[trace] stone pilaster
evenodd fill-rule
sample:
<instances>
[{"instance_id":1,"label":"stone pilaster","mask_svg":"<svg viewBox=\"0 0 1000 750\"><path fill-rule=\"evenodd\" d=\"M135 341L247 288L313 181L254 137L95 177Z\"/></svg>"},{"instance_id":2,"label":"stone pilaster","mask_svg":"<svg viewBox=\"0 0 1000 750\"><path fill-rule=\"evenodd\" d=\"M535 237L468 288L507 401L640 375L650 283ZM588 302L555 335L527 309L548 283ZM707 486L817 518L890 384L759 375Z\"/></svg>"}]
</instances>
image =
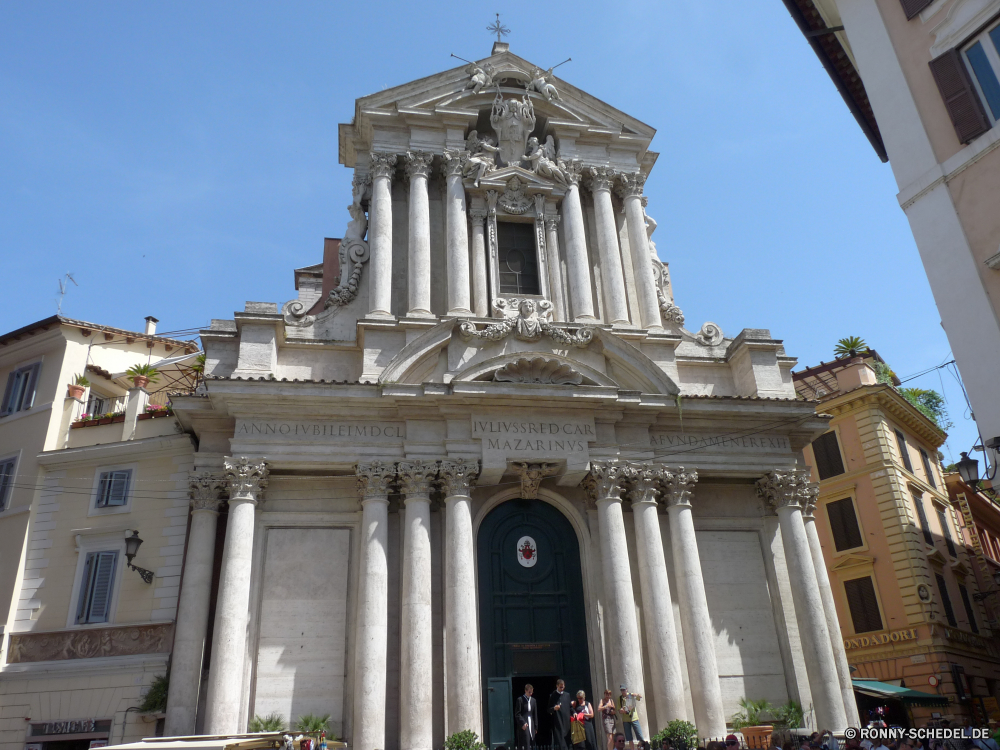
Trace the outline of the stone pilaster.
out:
<instances>
[{"instance_id":1,"label":"stone pilaster","mask_svg":"<svg viewBox=\"0 0 1000 750\"><path fill-rule=\"evenodd\" d=\"M392 211L391 182L394 176L397 159L396 154L372 152L370 156L370 173L372 180L372 194L369 215L368 233L370 253L370 281L369 314L375 317L391 317L392 255Z\"/></svg>"},{"instance_id":2,"label":"stone pilaster","mask_svg":"<svg viewBox=\"0 0 1000 750\"><path fill-rule=\"evenodd\" d=\"M548 271L550 299L553 303L554 313L553 319L557 321L567 321L568 317L560 267L558 225L559 227L559 216L552 214L545 214L544 223L546 240L545 247L547 271Z\"/></svg>"},{"instance_id":3,"label":"stone pilaster","mask_svg":"<svg viewBox=\"0 0 1000 750\"><path fill-rule=\"evenodd\" d=\"M431 316L431 268L430 223L428 197L428 176L430 172L433 154L420 151L412 151L405 154L405 170L409 180L408 251L408 315L412 316L427 317Z\"/></svg>"},{"instance_id":4,"label":"stone pilaster","mask_svg":"<svg viewBox=\"0 0 1000 750\"><path fill-rule=\"evenodd\" d=\"M583 213L579 189L580 177L579 171L570 165L565 171L567 175L567 193L563 200L563 230L566 236L566 258L570 309L567 314L567 319L572 315L573 322L592 322L596 320Z\"/></svg>"},{"instance_id":5,"label":"stone pilaster","mask_svg":"<svg viewBox=\"0 0 1000 750\"><path fill-rule=\"evenodd\" d=\"M606 309L605 318L607 323L616 324L629 324L629 320L625 282L611 192L617 173L609 167L589 167L588 172L589 178L588 183L594 199L597 222L597 235L600 257L602 282Z\"/></svg>"},{"instance_id":6,"label":"stone pilaster","mask_svg":"<svg viewBox=\"0 0 1000 750\"><path fill-rule=\"evenodd\" d=\"M646 177L639 173L619 175L618 191L624 203L633 271L642 326L651 330L662 330L661 314L654 280L642 201L643 188Z\"/></svg>"},{"instance_id":7,"label":"stone pilaster","mask_svg":"<svg viewBox=\"0 0 1000 750\"><path fill-rule=\"evenodd\" d=\"M489 212L485 207L474 207L469 212L472 229L472 275L473 297L473 313L479 317L487 317L489 313L488 306L486 228L486 222Z\"/></svg>"},{"instance_id":8,"label":"stone pilaster","mask_svg":"<svg viewBox=\"0 0 1000 750\"><path fill-rule=\"evenodd\" d=\"M468 152L445 149L442 168L446 179L446 207L447 267L448 297L448 316L471 316L469 249L465 188L462 182L464 169L468 161Z\"/></svg>"}]
</instances>

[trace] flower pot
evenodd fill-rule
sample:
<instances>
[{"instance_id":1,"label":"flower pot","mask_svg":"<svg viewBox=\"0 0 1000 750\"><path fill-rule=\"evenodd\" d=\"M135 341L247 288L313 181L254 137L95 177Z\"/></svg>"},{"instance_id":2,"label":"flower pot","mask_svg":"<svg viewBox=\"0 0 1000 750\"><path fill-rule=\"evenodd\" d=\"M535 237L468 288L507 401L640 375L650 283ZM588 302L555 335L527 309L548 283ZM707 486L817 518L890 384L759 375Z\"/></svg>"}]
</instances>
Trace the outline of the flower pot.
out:
<instances>
[{"instance_id":1,"label":"flower pot","mask_svg":"<svg viewBox=\"0 0 1000 750\"><path fill-rule=\"evenodd\" d=\"M86 386L71 384L67 386L68 388L68 396L77 400L81 400L86 390Z\"/></svg>"},{"instance_id":2,"label":"flower pot","mask_svg":"<svg viewBox=\"0 0 1000 750\"><path fill-rule=\"evenodd\" d=\"M112 418L106 418L108 417L104 418L101 418L98 422L99 425L104 425L111 424L112 422Z\"/></svg>"},{"instance_id":3,"label":"flower pot","mask_svg":"<svg viewBox=\"0 0 1000 750\"><path fill-rule=\"evenodd\" d=\"M149 378L145 376L137 376L139 375L131 377L134 387L139 388L144 388L149 382Z\"/></svg>"},{"instance_id":4,"label":"flower pot","mask_svg":"<svg viewBox=\"0 0 1000 750\"><path fill-rule=\"evenodd\" d=\"M740 730L743 735L746 744L748 748L756 748L765 749L770 746L770 741L773 730L773 725L761 725L757 726L744 727Z\"/></svg>"}]
</instances>

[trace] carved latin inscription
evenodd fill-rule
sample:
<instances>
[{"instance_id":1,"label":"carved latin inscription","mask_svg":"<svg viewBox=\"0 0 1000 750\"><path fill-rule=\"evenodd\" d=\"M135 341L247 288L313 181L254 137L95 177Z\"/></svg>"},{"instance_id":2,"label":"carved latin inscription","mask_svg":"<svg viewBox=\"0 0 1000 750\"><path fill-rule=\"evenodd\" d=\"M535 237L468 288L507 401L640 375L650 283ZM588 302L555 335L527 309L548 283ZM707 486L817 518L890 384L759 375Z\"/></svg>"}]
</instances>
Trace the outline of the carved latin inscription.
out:
<instances>
[{"instance_id":1,"label":"carved latin inscription","mask_svg":"<svg viewBox=\"0 0 1000 750\"><path fill-rule=\"evenodd\" d=\"M696 433L662 432L650 432L650 445L660 453L681 452L690 453L694 456L710 453L788 453L791 449L788 437L781 435L757 435L745 437L710 435Z\"/></svg>"},{"instance_id":2,"label":"carved latin inscription","mask_svg":"<svg viewBox=\"0 0 1000 750\"><path fill-rule=\"evenodd\" d=\"M392 441L405 438L405 422L335 422L238 420L235 433L237 438L250 439L261 439L285 441L292 440L318 440L340 442Z\"/></svg>"}]
</instances>

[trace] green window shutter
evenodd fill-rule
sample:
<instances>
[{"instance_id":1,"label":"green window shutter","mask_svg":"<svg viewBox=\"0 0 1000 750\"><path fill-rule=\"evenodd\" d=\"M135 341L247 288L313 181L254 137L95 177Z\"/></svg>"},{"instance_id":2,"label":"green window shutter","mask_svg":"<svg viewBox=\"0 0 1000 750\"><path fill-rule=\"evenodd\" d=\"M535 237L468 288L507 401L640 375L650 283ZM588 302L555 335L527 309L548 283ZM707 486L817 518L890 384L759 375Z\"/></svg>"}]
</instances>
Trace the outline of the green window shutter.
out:
<instances>
[{"instance_id":1,"label":"green window shutter","mask_svg":"<svg viewBox=\"0 0 1000 750\"><path fill-rule=\"evenodd\" d=\"M929 63L930 68L956 132L957 137L961 143L967 143L991 128L982 104L969 75L959 49L951 49Z\"/></svg>"},{"instance_id":2,"label":"green window shutter","mask_svg":"<svg viewBox=\"0 0 1000 750\"><path fill-rule=\"evenodd\" d=\"M934 0L901 0L901 6L908 20L915 17L925 8L931 4Z\"/></svg>"},{"instance_id":3,"label":"green window shutter","mask_svg":"<svg viewBox=\"0 0 1000 750\"><path fill-rule=\"evenodd\" d=\"M815 440L812 444L818 475L821 480L841 474L845 472L837 438L836 432L828 432Z\"/></svg>"},{"instance_id":4,"label":"green window shutter","mask_svg":"<svg viewBox=\"0 0 1000 750\"><path fill-rule=\"evenodd\" d=\"M922 497L914 495L913 500L916 510L920 527L927 545L934 546L934 541L933 536L929 527L928 520L926 515Z\"/></svg>"},{"instance_id":5,"label":"green window shutter","mask_svg":"<svg viewBox=\"0 0 1000 750\"><path fill-rule=\"evenodd\" d=\"M127 502L131 474L131 470L116 470L101 473L99 483L97 507L109 507L124 506Z\"/></svg>"},{"instance_id":6,"label":"green window shutter","mask_svg":"<svg viewBox=\"0 0 1000 750\"><path fill-rule=\"evenodd\" d=\"M900 430L896 429L894 431L901 460L906 470L912 473L913 469L909 454L907 443L904 435Z\"/></svg>"},{"instance_id":7,"label":"green window shutter","mask_svg":"<svg viewBox=\"0 0 1000 750\"><path fill-rule=\"evenodd\" d=\"M965 585L959 584L960 595L966 612L970 627L974 633L979 633L979 629L976 620L972 603Z\"/></svg>"},{"instance_id":8,"label":"green window shutter","mask_svg":"<svg viewBox=\"0 0 1000 750\"><path fill-rule=\"evenodd\" d=\"M937 573L935 575L938 590L942 599L942 603L948 623L953 627L957 627L957 622L947 589L945 580L941 574Z\"/></svg>"},{"instance_id":9,"label":"green window shutter","mask_svg":"<svg viewBox=\"0 0 1000 750\"><path fill-rule=\"evenodd\" d=\"M855 632L860 633L881 630L883 627L873 583L870 576L844 581L845 590Z\"/></svg>"},{"instance_id":10,"label":"green window shutter","mask_svg":"<svg viewBox=\"0 0 1000 750\"><path fill-rule=\"evenodd\" d=\"M107 622L109 618L115 571L118 555L117 551L88 552L81 589L81 597L77 619L77 623L96 623Z\"/></svg>"},{"instance_id":11,"label":"green window shutter","mask_svg":"<svg viewBox=\"0 0 1000 750\"><path fill-rule=\"evenodd\" d=\"M957 556L956 548L952 536L949 521L946 511L941 508L937 508L939 523L941 526L949 554L955 559Z\"/></svg>"},{"instance_id":12,"label":"green window shutter","mask_svg":"<svg viewBox=\"0 0 1000 750\"><path fill-rule=\"evenodd\" d=\"M919 451L921 455L922 462L926 477L928 482L932 488L936 488L936 483L929 456L924 448L920 448Z\"/></svg>"},{"instance_id":13,"label":"green window shutter","mask_svg":"<svg viewBox=\"0 0 1000 750\"><path fill-rule=\"evenodd\" d=\"M835 547L838 552L862 546L863 542L854 507L851 498L845 498L840 500L827 504L827 512Z\"/></svg>"}]
</instances>

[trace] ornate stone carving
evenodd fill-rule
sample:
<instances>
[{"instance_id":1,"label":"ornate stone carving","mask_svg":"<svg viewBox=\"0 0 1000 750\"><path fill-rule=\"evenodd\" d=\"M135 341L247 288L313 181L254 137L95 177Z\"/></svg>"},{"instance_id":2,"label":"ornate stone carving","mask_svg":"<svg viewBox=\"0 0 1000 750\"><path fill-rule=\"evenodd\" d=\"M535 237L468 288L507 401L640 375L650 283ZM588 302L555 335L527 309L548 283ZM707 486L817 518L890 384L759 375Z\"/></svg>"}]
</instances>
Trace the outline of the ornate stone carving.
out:
<instances>
[{"instance_id":1,"label":"ornate stone carving","mask_svg":"<svg viewBox=\"0 0 1000 750\"><path fill-rule=\"evenodd\" d=\"M479 224L483 224L489 215L489 211L485 208L475 208L469 209L468 214L473 225Z\"/></svg>"},{"instance_id":2,"label":"ornate stone carving","mask_svg":"<svg viewBox=\"0 0 1000 750\"><path fill-rule=\"evenodd\" d=\"M562 217L558 216L549 215L545 217L545 226L547 231L551 233L558 231L558 226L561 218Z\"/></svg>"},{"instance_id":3,"label":"ornate stone carving","mask_svg":"<svg viewBox=\"0 0 1000 750\"><path fill-rule=\"evenodd\" d=\"M808 519L813 519L819 491L819 483L807 481L804 484L800 492L803 509L803 518Z\"/></svg>"},{"instance_id":4,"label":"ornate stone carving","mask_svg":"<svg viewBox=\"0 0 1000 750\"><path fill-rule=\"evenodd\" d=\"M149 654L169 653L173 642L173 623L150 625L139 625L90 629L77 629L58 632L40 633L11 633L7 663L18 663Z\"/></svg>"},{"instance_id":5,"label":"ornate stone carving","mask_svg":"<svg viewBox=\"0 0 1000 750\"><path fill-rule=\"evenodd\" d=\"M525 213L531 206L532 200L529 196L525 194L525 185L517 176L513 176L507 181L504 193L498 197L498 204L506 211L511 214L520 215Z\"/></svg>"},{"instance_id":6,"label":"ornate stone carving","mask_svg":"<svg viewBox=\"0 0 1000 750\"><path fill-rule=\"evenodd\" d=\"M445 496L468 495L471 491L479 474L479 462L475 460L457 460L447 459L442 461L440 465L439 476Z\"/></svg>"},{"instance_id":7,"label":"ornate stone carving","mask_svg":"<svg viewBox=\"0 0 1000 750\"><path fill-rule=\"evenodd\" d=\"M381 177L385 177L391 180L395 174L397 159L397 155L392 153L374 152L370 152L370 174L373 179Z\"/></svg>"},{"instance_id":8,"label":"ornate stone carving","mask_svg":"<svg viewBox=\"0 0 1000 750\"><path fill-rule=\"evenodd\" d=\"M590 476L593 481L592 490L597 502L605 500L620 501L621 495L625 488L625 483L628 478L628 468L626 464L615 461L607 462L591 462Z\"/></svg>"},{"instance_id":9,"label":"ornate stone carving","mask_svg":"<svg viewBox=\"0 0 1000 750\"><path fill-rule=\"evenodd\" d=\"M768 502L776 510L785 507L802 507L803 501L809 499L810 495L807 486L809 482L809 472L801 469L777 470L768 473L756 483L758 494Z\"/></svg>"},{"instance_id":10,"label":"ornate stone carving","mask_svg":"<svg viewBox=\"0 0 1000 750\"><path fill-rule=\"evenodd\" d=\"M554 359L548 359L541 357L529 358L520 358L505 365L494 373L494 380L498 382L527 383L535 383L559 385L580 385L583 381L583 375L567 364Z\"/></svg>"},{"instance_id":11,"label":"ornate stone carving","mask_svg":"<svg viewBox=\"0 0 1000 750\"><path fill-rule=\"evenodd\" d=\"M694 487L699 478L696 471L685 471L684 467L665 469L661 479L661 483L663 490L663 496L667 506L682 505L689 506Z\"/></svg>"},{"instance_id":12,"label":"ornate stone carving","mask_svg":"<svg viewBox=\"0 0 1000 750\"><path fill-rule=\"evenodd\" d=\"M497 137L501 162L506 165L519 165L525 153L527 138L535 126L536 120L531 99L526 95L520 100L504 100L497 85L497 93L493 103L490 120Z\"/></svg>"},{"instance_id":13,"label":"ornate stone carving","mask_svg":"<svg viewBox=\"0 0 1000 750\"><path fill-rule=\"evenodd\" d=\"M364 498L375 497L383 497L387 496L396 478L396 464L378 460L359 464L355 467L359 492Z\"/></svg>"},{"instance_id":14,"label":"ornate stone carving","mask_svg":"<svg viewBox=\"0 0 1000 750\"><path fill-rule=\"evenodd\" d=\"M671 299L668 265L655 258L651 258L654 280L654 284L662 321L682 327L685 319L681 309Z\"/></svg>"},{"instance_id":15,"label":"ornate stone carving","mask_svg":"<svg viewBox=\"0 0 1000 750\"><path fill-rule=\"evenodd\" d=\"M488 62L481 65L478 63L472 63L465 69L470 77L463 90L472 89L473 94L479 94L483 88L491 87L494 83L493 78L494 69Z\"/></svg>"},{"instance_id":16,"label":"ornate stone carving","mask_svg":"<svg viewBox=\"0 0 1000 750\"><path fill-rule=\"evenodd\" d=\"M267 485L269 470L266 462L262 459L252 460L245 456L235 459L227 456L224 461L225 469L225 476L228 483L229 493L231 503L235 500L246 500L257 501L262 499L262 494Z\"/></svg>"},{"instance_id":17,"label":"ornate stone carving","mask_svg":"<svg viewBox=\"0 0 1000 750\"><path fill-rule=\"evenodd\" d=\"M531 81L527 84L527 89L536 91L544 97L547 101L558 100L561 98L554 84L548 83L548 79L552 77L554 68L550 68L546 72L536 66L532 71L531 76Z\"/></svg>"},{"instance_id":18,"label":"ornate stone carving","mask_svg":"<svg viewBox=\"0 0 1000 750\"><path fill-rule=\"evenodd\" d=\"M567 184L567 176L556 160L556 151L553 136L548 135L544 144L540 144L537 138L533 137L529 138L527 145L528 150L526 158L532 171L536 174L556 181L563 185Z\"/></svg>"},{"instance_id":19,"label":"ornate stone carving","mask_svg":"<svg viewBox=\"0 0 1000 750\"><path fill-rule=\"evenodd\" d=\"M454 176L463 176L468 163L470 154L467 150L450 149L446 148L443 152L442 169L442 173L445 177Z\"/></svg>"},{"instance_id":20,"label":"ornate stone carving","mask_svg":"<svg viewBox=\"0 0 1000 750\"><path fill-rule=\"evenodd\" d=\"M609 167L598 167L592 166L587 169L588 181L588 186L593 193L602 190L606 190L610 191L615 181L617 174L615 170Z\"/></svg>"},{"instance_id":21,"label":"ornate stone carving","mask_svg":"<svg viewBox=\"0 0 1000 750\"><path fill-rule=\"evenodd\" d=\"M499 150L491 138L487 137L480 138L476 130L472 130L468 138L466 144L469 156L463 169L463 176L475 175L474 185L479 188L481 178L496 168L496 155Z\"/></svg>"},{"instance_id":22,"label":"ornate stone carving","mask_svg":"<svg viewBox=\"0 0 1000 750\"><path fill-rule=\"evenodd\" d=\"M582 165L578 159L574 159L569 161L559 158L557 164L565 177L568 185L578 185L582 179L583 173Z\"/></svg>"},{"instance_id":23,"label":"ornate stone carving","mask_svg":"<svg viewBox=\"0 0 1000 750\"><path fill-rule=\"evenodd\" d=\"M635 464L629 463L626 468L627 486L629 498L633 503L650 502L655 503L661 492L661 486L669 473L664 467L647 464Z\"/></svg>"},{"instance_id":24,"label":"ornate stone carving","mask_svg":"<svg viewBox=\"0 0 1000 750\"><path fill-rule=\"evenodd\" d=\"M646 226L647 240L651 255L654 258L658 257L655 243L651 238L657 227L657 223L653 218L648 215L647 211L648 199L644 194L641 199L643 211L644 221Z\"/></svg>"},{"instance_id":25,"label":"ornate stone carving","mask_svg":"<svg viewBox=\"0 0 1000 750\"><path fill-rule=\"evenodd\" d=\"M521 480L521 499L537 499L541 481L546 477L555 474L560 465L553 463L542 463L510 462L511 466L515 468Z\"/></svg>"},{"instance_id":26,"label":"ornate stone carving","mask_svg":"<svg viewBox=\"0 0 1000 750\"><path fill-rule=\"evenodd\" d=\"M629 197L642 197L644 184L646 177L640 173L622 173L618 175L619 180L618 189L618 193L623 199Z\"/></svg>"},{"instance_id":27,"label":"ornate stone carving","mask_svg":"<svg viewBox=\"0 0 1000 750\"><path fill-rule=\"evenodd\" d=\"M425 496L429 495L433 482L437 476L439 466L437 461L406 461L397 463L397 473L402 493L408 496Z\"/></svg>"},{"instance_id":28,"label":"ornate stone carving","mask_svg":"<svg viewBox=\"0 0 1000 750\"><path fill-rule=\"evenodd\" d=\"M716 346L722 342L724 338L723 332L719 326L711 322L706 322L701 328L700 332L695 337L698 342L706 346Z\"/></svg>"},{"instance_id":29,"label":"ornate stone carving","mask_svg":"<svg viewBox=\"0 0 1000 750\"><path fill-rule=\"evenodd\" d=\"M227 484L226 480L222 477L208 473L204 473L190 477L191 510L199 510L218 511L220 503L219 496L222 490L226 488Z\"/></svg>"},{"instance_id":30,"label":"ornate stone carving","mask_svg":"<svg viewBox=\"0 0 1000 750\"><path fill-rule=\"evenodd\" d=\"M552 303L546 300L537 301L529 299L509 298L499 298L493 302L494 309L504 317L502 322L490 325L480 330L474 322L466 320L459 324L460 335L467 341L495 342L504 339L513 332L518 340L537 343L544 335L562 344L583 348L588 346L593 338L593 328L583 328L573 332L551 324L547 318L551 313Z\"/></svg>"},{"instance_id":31,"label":"ornate stone carving","mask_svg":"<svg viewBox=\"0 0 1000 750\"><path fill-rule=\"evenodd\" d=\"M435 155L430 153L421 151L409 151L405 153L404 162L404 167L406 175L411 179L415 176L422 176L427 177L431 170L431 164Z\"/></svg>"}]
</instances>

